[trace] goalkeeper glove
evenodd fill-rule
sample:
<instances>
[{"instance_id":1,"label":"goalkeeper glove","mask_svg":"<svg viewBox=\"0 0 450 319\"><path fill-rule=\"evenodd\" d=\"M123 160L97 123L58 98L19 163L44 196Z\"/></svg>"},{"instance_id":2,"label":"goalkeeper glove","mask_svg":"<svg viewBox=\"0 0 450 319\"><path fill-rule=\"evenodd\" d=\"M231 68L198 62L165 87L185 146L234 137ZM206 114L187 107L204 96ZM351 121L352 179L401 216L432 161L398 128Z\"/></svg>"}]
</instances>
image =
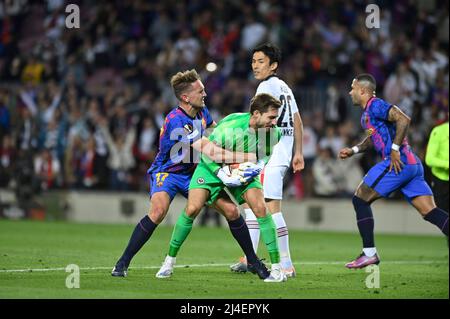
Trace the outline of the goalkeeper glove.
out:
<instances>
[{"instance_id":1,"label":"goalkeeper glove","mask_svg":"<svg viewBox=\"0 0 450 319\"><path fill-rule=\"evenodd\" d=\"M221 180L225 186L230 187L238 187L243 185L243 184L241 180L241 176L230 176L222 169L224 168L220 168L216 174Z\"/></svg>"},{"instance_id":2,"label":"goalkeeper glove","mask_svg":"<svg viewBox=\"0 0 450 319\"><path fill-rule=\"evenodd\" d=\"M255 166L246 167L242 172L241 175L242 176L245 178L253 178L259 175L264 168L265 164L264 161L260 160L259 160Z\"/></svg>"}]
</instances>

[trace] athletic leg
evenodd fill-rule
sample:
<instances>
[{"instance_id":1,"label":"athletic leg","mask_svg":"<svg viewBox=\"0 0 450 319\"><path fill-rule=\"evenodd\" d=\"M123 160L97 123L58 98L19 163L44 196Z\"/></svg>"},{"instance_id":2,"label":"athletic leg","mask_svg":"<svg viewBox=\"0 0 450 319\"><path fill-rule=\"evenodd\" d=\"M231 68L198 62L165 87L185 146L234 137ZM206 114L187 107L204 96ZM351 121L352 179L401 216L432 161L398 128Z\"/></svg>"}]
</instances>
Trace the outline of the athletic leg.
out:
<instances>
[{"instance_id":1,"label":"athletic leg","mask_svg":"<svg viewBox=\"0 0 450 319\"><path fill-rule=\"evenodd\" d=\"M227 219L231 233L240 246L247 258L250 270L255 270L251 272L256 272L261 279L266 279L269 275L267 268L262 264L254 251L247 226L236 205L228 198L220 197L215 203L213 207Z\"/></svg>"},{"instance_id":2,"label":"athletic leg","mask_svg":"<svg viewBox=\"0 0 450 319\"><path fill-rule=\"evenodd\" d=\"M135 228L130 238L129 242L122 255L116 264L112 272L112 276L123 277L127 276L127 269L132 259L135 255L150 238L153 232L156 228L164 219L168 211L171 200L168 193L164 192L158 192L153 194L150 201L150 206L148 214L142 218Z\"/></svg>"},{"instance_id":3,"label":"athletic leg","mask_svg":"<svg viewBox=\"0 0 450 319\"><path fill-rule=\"evenodd\" d=\"M449 219L449 215L443 210L437 207L435 204L433 196L417 196L411 200L411 203L416 209L423 217L427 221L435 225L448 237L449 231L449 224L448 226Z\"/></svg>"},{"instance_id":4,"label":"athletic leg","mask_svg":"<svg viewBox=\"0 0 450 319\"><path fill-rule=\"evenodd\" d=\"M378 264L379 260L374 241L374 221L370 204L381 197L376 191L368 186L363 182L361 182L356 191L352 199L352 202L356 213L357 225L363 244L363 253L354 260L346 264L346 268L362 268L372 264Z\"/></svg>"},{"instance_id":5,"label":"athletic leg","mask_svg":"<svg viewBox=\"0 0 450 319\"><path fill-rule=\"evenodd\" d=\"M412 204L425 220L435 225L448 237L448 213L440 208L436 207L432 190L426 182L424 176L423 165L416 165L416 173L413 179L401 189L402 191L408 201Z\"/></svg>"},{"instance_id":6,"label":"athletic leg","mask_svg":"<svg viewBox=\"0 0 450 319\"><path fill-rule=\"evenodd\" d=\"M273 166L269 165L265 167L264 174L264 179L271 182L264 183L264 195L267 207L274 221L276 228L281 262L283 269L288 276L293 277L295 276L295 271L291 259L289 245L289 235L287 225L282 212L283 182L285 176L288 169L288 166Z\"/></svg>"},{"instance_id":7,"label":"athletic leg","mask_svg":"<svg viewBox=\"0 0 450 319\"><path fill-rule=\"evenodd\" d=\"M200 212L207 200L209 195L209 191L205 189L193 189L189 191L188 202L184 211L182 212L177 221L173 231L168 255L172 257L176 257L178 251L185 240L189 234L192 228L193 222L196 217Z\"/></svg>"},{"instance_id":8,"label":"athletic leg","mask_svg":"<svg viewBox=\"0 0 450 319\"><path fill-rule=\"evenodd\" d=\"M207 200L209 195L209 191L205 189L191 189L189 192L187 205L177 220L172 235L169 246L169 251L160 269L156 274L156 278L167 278L172 276L177 254L179 250L191 231L195 217L199 214L202 208Z\"/></svg>"},{"instance_id":9,"label":"athletic leg","mask_svg":"<svg viewBox=\"0 0 450 319\"><path fill-rule=\"evenodd\" d=\"M261 232L261 236L268 250L270 258L272 264L271 275L264 280L267 282L278 282L285 281L286 277L282 270L280 262L280 256L277 237L276 234L276 229L271 214L266 214L266 207L262 190L258 188L249 188L243 195L243 197L256 216Z\"/></svg>"}]
</instances>

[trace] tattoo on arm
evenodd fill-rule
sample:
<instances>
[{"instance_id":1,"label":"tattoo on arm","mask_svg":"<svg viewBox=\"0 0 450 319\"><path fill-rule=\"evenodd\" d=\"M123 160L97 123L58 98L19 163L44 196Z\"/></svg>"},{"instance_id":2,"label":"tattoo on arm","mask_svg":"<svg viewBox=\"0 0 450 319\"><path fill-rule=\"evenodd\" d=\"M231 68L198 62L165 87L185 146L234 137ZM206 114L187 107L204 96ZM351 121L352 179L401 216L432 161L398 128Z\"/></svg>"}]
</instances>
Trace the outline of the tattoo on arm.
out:
<instances>
[{"instance_id":1,"label":"tattoo on arm","mask_svg":"<svg viewBox=\"0 0 450 319\"><path fill-rule=\"evenodd\" d=\"M398 107L394 105L389 111L388 117L388 121L397 123L396 124L396 135L393 141L393 143L398 144L396 145L401 145L404 139L405 138L409 127L410 119L406 114L401 111Z\"/></svg>"},{"instance_id":2,"label":"tattoo on arm","mask_svg":"<svg viewBox=\"0 0 450 319\"><path fill-rule=\"evenodd\" d=\"M358 149L359 147L359 152L363 152L367 150L370 146L371 145L371 141L370 136L367 136L361 143L357 144Z\"/></svg>"}]
</instances>

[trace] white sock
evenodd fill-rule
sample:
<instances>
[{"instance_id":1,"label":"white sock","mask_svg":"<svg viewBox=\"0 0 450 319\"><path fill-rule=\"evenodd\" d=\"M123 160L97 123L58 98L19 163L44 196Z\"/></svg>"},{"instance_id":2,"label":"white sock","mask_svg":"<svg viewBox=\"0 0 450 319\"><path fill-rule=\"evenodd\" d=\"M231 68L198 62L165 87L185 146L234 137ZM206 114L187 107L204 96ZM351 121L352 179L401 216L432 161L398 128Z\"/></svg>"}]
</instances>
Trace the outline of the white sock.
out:
<instances>
[{"instance_id":1,"label":"white sock","mask_svg":"<svg viewBox=\"0 0 450 319\"><path fill-rule=\"evenodd\" d=\"M278 243L279 247L281 264L283 268L292 268L292 263L290 255L289 246L289 239L287 226L285 221L281 212L278 212L271 215L274 221L277 231Z\"/></svg>"},{"instance_id":2,"label":"white sock","mask_svg":"<svg viewBox=\"0 0 450 319\"><path fill-rule=\"evenodd\" d=\"M176 261L176 257L172 257L168 255L167 254L165 261L165 262L169 262L171 265L175 265Z\"/></svg>"},{"instance_id":3,"label":"white sock","mask_svg":"<svg viewBox=\"0 0 450 319\"><path fill-rule=\"evenodd\" d=\"M363 252L366 256L370 257L374 256L377 252L376 248L375 247L371 247L369 248L363 248Z\"/></svg>"},{"instance_id":4,"label":"white sock","mask_svg":"<svg viewBox=\"0 0 450 319\"><path fill-rule=\"evenodd\" d=\"M244 210L245 214L245 219L250 235L252 242L253 248L256 254L258 248L260 236L260 229L255 215L250 208Z\"/></svg>"},{"instance_id":5,"label":"white sock","mask_svg":"<svg viewBox=\"0 0 450 319\"><path fill-rule=\"evenodd\" d=\"M282 268L282 267L281 263L275 263L271 265L271 270L281 270Z\"/></svg>"}]
</instances>

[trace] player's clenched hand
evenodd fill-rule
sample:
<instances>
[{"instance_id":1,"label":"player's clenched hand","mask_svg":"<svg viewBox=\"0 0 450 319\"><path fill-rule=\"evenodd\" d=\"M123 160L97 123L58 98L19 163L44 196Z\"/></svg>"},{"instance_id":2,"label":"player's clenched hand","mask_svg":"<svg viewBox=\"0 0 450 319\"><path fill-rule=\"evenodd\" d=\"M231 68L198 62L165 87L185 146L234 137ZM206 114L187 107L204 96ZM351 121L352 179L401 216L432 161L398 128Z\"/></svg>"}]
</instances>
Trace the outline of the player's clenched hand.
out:
<instances>
[{"instance_id":1,"label":"player's clenched hand","mask_svg":"<svg viewBox=\"0 0 450 319\"><path fill-rule=\"evenodd\" d=\"M294 173L299 172L304 169L304 159L302 154L298 153L298 154L296 153L293 158L292 163Z\"/></svg>"},{"instance_id":2,"label":"player's clenched hand","mask_svg":"<svg viewBox=\"0 0 450 319\"><path fill-rule=\"evenodd\" d=\"M394 168L395 173L397 174L402 170L402 166L405 164L401 161L400 156L400 152L392 150L391 153L391 160L389 168L389 172Z\"/></svg>"},{"instance_id":3,"label":"player's clenched hand","mask_svg":"<svg viewBox=\"0 0 450 319\"><path fill-rule=\"evenodd\" d=\"M345 159L351 157L353 154L354 156L354 151L352 149L347 147L348 148L341 149L338 155L340 159Z\"/></svg>"}]
</instances>

